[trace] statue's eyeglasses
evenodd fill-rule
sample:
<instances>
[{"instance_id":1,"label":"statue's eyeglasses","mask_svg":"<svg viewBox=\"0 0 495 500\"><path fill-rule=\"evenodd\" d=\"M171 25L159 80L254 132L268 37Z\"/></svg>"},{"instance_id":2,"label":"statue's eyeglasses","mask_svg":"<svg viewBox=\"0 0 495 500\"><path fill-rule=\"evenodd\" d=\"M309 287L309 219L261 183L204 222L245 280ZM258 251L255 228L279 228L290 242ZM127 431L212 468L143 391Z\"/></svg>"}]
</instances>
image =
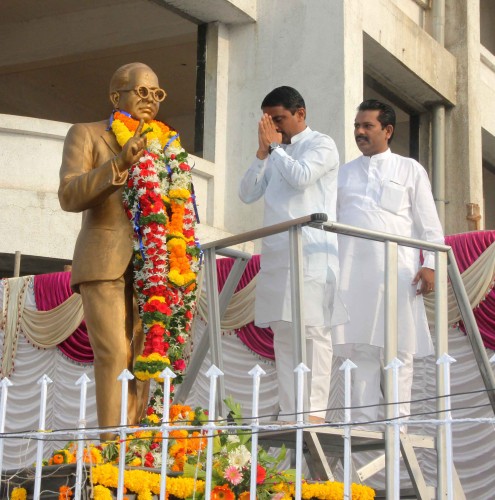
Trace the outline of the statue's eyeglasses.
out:
<instances>
[{"instance_id":1,"label":"statue's eyeglasses","mask_svg":"<svg viewBox=\"0 0 495 500\"><path fill-rule=\"evenodd\" d=\"M150 95L157 102L162 102L166 98L166 94L165 90L161 89L162 88L151 89L145 86L138 86L132 89L121 89L117 92L133 92L139 97L143 99L147 99Z\"/></svg>"}]
</instances>

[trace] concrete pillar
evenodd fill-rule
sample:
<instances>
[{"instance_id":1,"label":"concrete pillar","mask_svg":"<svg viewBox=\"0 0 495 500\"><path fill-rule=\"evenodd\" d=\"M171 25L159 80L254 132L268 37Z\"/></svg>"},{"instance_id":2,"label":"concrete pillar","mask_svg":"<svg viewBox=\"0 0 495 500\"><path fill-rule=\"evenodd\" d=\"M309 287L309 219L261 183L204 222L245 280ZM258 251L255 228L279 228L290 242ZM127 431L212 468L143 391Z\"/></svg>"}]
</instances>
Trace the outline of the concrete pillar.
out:
<instances>
[{"instance_id":1,"label":"concrete pillar","mask_svg":"<svg viewBox=\"0 0 495 500\"><path fill-rule=\"evenodd\" d=\"M207 26L206 43L207 49L205 75L205 107L203 157L215 164L214 178L210 179L208 189L207 212L207 223L215 227L225 229L224 213L225 181L226 158L228 121L227 115L229 90L228 86L229 72L229 31L225 24L217 23L212 23Z\"/></svg>"},{"instance_id":2,"label":"concrete pillar","mask_svg":"<svg viewBox=\"0 0 495 500\"><path fill-rule=\"evenodd\" d=\"M483 196L482 181L482 161L481 116L478 99L480 67L480 19L479 2L460 0L450 0L446 5L445 47L457 57L457 105L446 113L446 197L449 202L446 208L446 232L450 234L476 229L475 221L469 219L468 208L472 213L476 206L482 207Z\"/></svg>"}]
</instances>

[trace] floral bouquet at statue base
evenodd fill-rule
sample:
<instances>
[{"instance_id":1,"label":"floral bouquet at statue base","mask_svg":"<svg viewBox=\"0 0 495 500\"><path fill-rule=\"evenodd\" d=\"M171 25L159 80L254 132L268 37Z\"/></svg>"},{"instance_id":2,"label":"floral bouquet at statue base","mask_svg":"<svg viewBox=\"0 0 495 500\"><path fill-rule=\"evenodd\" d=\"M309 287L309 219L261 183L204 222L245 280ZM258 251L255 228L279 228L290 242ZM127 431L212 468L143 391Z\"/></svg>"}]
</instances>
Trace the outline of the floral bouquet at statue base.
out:
<instances>
[{"instance_id":1,"label":"floral bouquet at statue base","mask_svg":"<svg viewBox=\"0 0 495 500\"><path fill-rule=\"evenodd\" d=\"M193 409L184 405L171 405L168 424L172 427L166 442L159 428L163 417L163 392L157 383L156 388L150 402L146 418L142 421L142 428L127 436L125 443L126 450L125 459L124 484L126 495L135 494L137 500L150 500L160 495L163 444L168 443L166 457L167 463L166 500L206 500L205 493L207 446L211 444L213 453L210 500L248 500L250 495L253 454L250 429L243 428L240 406L228 397L226 404L230 411L227 419L217 421L214 438L207 438L208 413L200 407ZM292 500L295 495L295 472L291 470L281 470L281 464L287 454L283 446L275 457L259 447L256 451L256 499ZM88 444L82 458L91 469L92 498L96 500L109 500L113 498L118 484L118 463L121 443L117 441L98 444ZM342 499L344 494L344 484L332 481L311 483L302 481L302 498L315 500ZM46 463L63 466L75 462L77 443L70 443L64 448L56 451ZM374 490L367 486L352 484L352 500L374 500ZM25 499L26 491L19 487L14 495L16 500ZM62 500L68 499L73 491L64 488Z\"/></svg>"}]
</instances>

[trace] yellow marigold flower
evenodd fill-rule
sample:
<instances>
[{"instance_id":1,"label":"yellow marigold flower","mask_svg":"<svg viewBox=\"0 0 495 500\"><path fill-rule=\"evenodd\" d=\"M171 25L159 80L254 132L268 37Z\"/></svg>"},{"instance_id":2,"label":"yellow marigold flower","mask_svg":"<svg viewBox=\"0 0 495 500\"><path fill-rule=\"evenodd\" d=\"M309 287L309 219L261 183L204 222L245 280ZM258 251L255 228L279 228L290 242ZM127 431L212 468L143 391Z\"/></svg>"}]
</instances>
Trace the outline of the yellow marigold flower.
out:
<instances>
[{"instance_id":1,"label":"yellow marigold flower","mask_svg":"<svg viewBox=\"0 0 495 500\"><path fill-rule=\"evenodd\" d=\"M185 240L185 237L181 232L177 231L173 231L172 229L169 233L169 237L179 238L180 239Z\"/></svg>"},{"instance_id":2,"label":"yellow marigold flower","mask_svg":"<svg viewBox=\"0 0 495 500\"><path fill-rule=\"evenodd\" d=\"M153 435L153 431L147 430L143 430L141 431L137 431L135 434L135 438L138 439L150 439Z\"/></svg>"},{"instance_id":3,"label":"yellow marigold flower","mask_svg":"<svg viewBox=\"0 0 495 500\"><path fill-rule=\"evenodd\" d=\"M102 454L100 450L94 446L92 446L90 451L92 462L96 464L100 464L104 461L103 460Z\"/></svg>"},{"instance_id":4,"label":"yellow marigold flower","mask_svg":"<svg viewBox=\"0 0 495 500\"><path fill-rule=\"evenodd\" d=\"M112 122L112 129L115 134L117 141L121 146L126 144L127 142L133 135L127 128L120 120L117 119Z\"/></svg>"},{"instance_id":5,"label":"yellow marigold flower","mask_svg":"<svg viewBox=\"0 0 495 500\"><path fill-rule=\"evenodd\" d=\"M155 414L150 414L152 415L148 415L147 418L151 423L158 423L160 422L160 418Z\"/></svg>"},{"instance_id":6,"label":"yellow marigold flower","mask_svg":"<svg viewBox=\"0 0 495 500\"><path fill-rule=\"evenodd\" d=\"M158 382L163 382L163 380L160 376L161 371L154 372L152 373L148 371L143 371L135 370L134 373L135 377L140 380L146 381L147 380L153 379L157 381Z\"/></svg>"},{"instance_id":7,"label":"yellow marigold flower","mask_svg":"<svg viewBox=\"0 0 495 500\"><path fill-rule=\"evenodd\" d=\"M162 356L158 353L155 352L151 354L146 358L143 358L143 360L146 360L147 359L151 361L162 361L166 363L170 363L169 359L167 357L163 356Z\"/></svg>"},{"instance_id":8,"label":"yellow marigold flower","mask_svg":"<svg viewBox=\"0 0 495 500\"><path fill-rule=\"evenodd\" d=\"M149 298L148 302L154 301L165 302L166 299L164 297L158 296L153 296Z\"/></svg>"},{"instance_id":9,"label":"yellow marigold flower","mask_svg":"<svg viewBox=\"0 0 495 500\"><path fill-rule=\"evenodd\" d=\"M17 487L12 490L12 491L10 499L13 500L26 500L27 498L27 491L25 488L21 487Z\"/></svg>"},{"instance_id":10,"label":"yellow marigold flower","mask_svg":"<svg viewBox=\"0 0 495 500\"><path fill-rule=\"evenodd\" d=\"M190 196L190 191L184 188L177 188L173 189L170 189L169 193L168 194L171 199L185 199L187 200Z\"/></svg>"},{"instance_id":11,"label":"yellow marigold flower","mask_svg":"<svg viewBox=\"0 0 495 500\"><path fill-rule=\"evenodd\" d=\"M113 497L109 489L101 485L96 485L93 490L93 495L94 500L111 500L114 498Z\"/></svg>"},{"instance_id":12,"label":"yellow marigold flower","mask_svg":"<svg viewBox=\"0 0 495 500\"><path fill-rule=\"evenodd\" d=\"M92 477L93 483L102 485L108 487L116 488L118 484L118 468L109 463L101 465L92 468Z\"/></svg>"},{"instance_id":13,"label":"yellow marigold flower","mask_svg":"<svg viewBox=\"0 0 495 500\"><path fill-rule=\"evenodd\" d=\"M194 478L176 477L167 478L167 492L172 496L185 499L186 498L192 497L193 493L201 494L204 493L204 489L205 485L204 481L200 480L194 480Z\"/></svg>"},{"instance_id":14,"label":"yellow marigold flower","mask_svg":"<svg viewBox=\"0 0 495 500\"><path fill-rule=\"evenodd\" d=\"M179 270L173 269L168 273L168 279L173 283L178 286L184 286L185 284L195 280L196 276L197 275L193 272L189 272L184 274L180 274Z\"/></svg>"},{"instance_id":15,"label":"yellow marigold flower","mask_svg":"<svg viewBox=\"0 0 495 500\"><path fill-rule=\"evenodd\" d=\"M183 239L175 237L173 238L168 240L167 244L167 248L170 250L174 249L172 248L180 247L184 249L186 248L186 243Z\"/></svg>"}]
</instances>

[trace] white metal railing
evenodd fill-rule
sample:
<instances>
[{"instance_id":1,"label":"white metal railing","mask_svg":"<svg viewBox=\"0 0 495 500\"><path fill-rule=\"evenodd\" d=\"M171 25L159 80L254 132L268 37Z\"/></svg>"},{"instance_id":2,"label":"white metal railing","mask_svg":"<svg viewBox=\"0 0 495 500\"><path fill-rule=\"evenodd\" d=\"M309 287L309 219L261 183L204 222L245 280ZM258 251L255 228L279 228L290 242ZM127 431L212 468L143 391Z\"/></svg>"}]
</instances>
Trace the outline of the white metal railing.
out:
<instances>
[{"instance_id":1,"label":"white metal railing","mask_svg":"<svg viewBox=\"0 0 495 500\"><path fill-rule=\"evenodd\" d=\"M397 356L398 321L397 316L398 245L435 252L435 352L437 359L441 359L448 351L447 276L450 280L491 405L495 409L495 380L457 265L452 249L448 246L328 221L326 214L312 214L307 216L212 242L202 246L206 263L206 287L208 294L208 322L209 342L216 347L212 352L213 363L221 362L220 329L220 313L217 290L216 265L216 254L236 245L267 236L287 231L289 235L292 322L295 351L294 367L306 362L305 349L304 316L302 308L303 298L302 242L301 235L302 227L307 226L335 233L382 242L385 246L385 337L384 360L386 366L392 368ZM386 459L386 499L396 498L399 478L396 473L399 458L398 437L392 426L387 426L385 443ZM447 484L451 478L448 472L449 463L448 451L451 441L447 436L445 426L437 426L437 490L439 498L444 498L450 488ZM385 399L387 420L391 420L395 417L397 399L394 395L394 379L397 375L397 367L385 371ZM445 385L443 365L439 364L436 373L437 410L439 417L449 416L447 406L449 390ZM307 389L304 393L305 401L301 404L304 410L308 409ZM296 393L296 405L299 409L301 394Z\"/></svg>"},{"instance_id":2,"label":"white metal railing","mask_svg":"<svg viewBox=\"0 0 495 500\"><path fill-rule=\"evenodd\" d=\"M303 456L303 432L320 430L322 425L312 425L305 422L307 406L307 391L304 343L304 319L300 301L303 295L301 228L306 225L327 231L385 242L386 250L386 345L385 349L386 379L385 403L387 408L385 438L386 468L386 494L388 499L399 498L400 477L398 473L400 425L405 422L398 417L398 373L401 365L397 357L397 311L390 307L393 302L393 291L397 281L397 246L402 245L430 250L436 253L435 313L437 373L436 381L437 419L407 421L408 425L431 424L437 425L437 498L454 499L454 487L452 449L452 425L456 423L450 412L450 364L454 361L448 354L446 304L447 273L450 278L476 358L484 380L490 402L494 404L494 378L450 247L357 228L327 221L325 214L315 214L302 218L203 245L206 262L206 280L208 296L208 335L204 335L215 348L212 352L213 363L207 373L210 380L209 405L210 421L196 428L208 437L206 481L206 499L211 488L212 460L212 438L217 427L216 418L224 412L220 403L224 395L221 365L220 318L242 272L247 256L227 248L233 245L285 231L289 231L289 240L294 333L298 346L295 364L297 413L294 425L260 422L258 411L260 380L264 371L257 365L248 373L253 379L251 424L243 426L222 426L227 430L245 429L253 433L252 446L255 451L259 436L266 432L284 434L291 430L295 433L296 499L300 500ZM5 433L6 410L11 382L5 377L0 383L0 471L3 463L3 446L6 439L38 439L35 469L35 499L40 498L44 446L48 439L78 439L75 499L81 498L83 493L82 450L85 441L98 439L99 430L85 428L86 391L88 380L85 375L75 382L80 390L79 425L73 429L47 431L45 424L47 397L51 381L46 375L40 374L40 413L38 431ZM344 480L345 498L350 498L351 470L351 445L352 411L350 407L352 362L348 359L341 368L344 372L345 415L342 422L326 423L325 427L339 429L344 440ZM167 368L161 375L164 380L164 413L161 425L155 428L163 433L160 499L165 498L167 471L167 438L171 429L191 428L191 426L172 425L168 420L169 383L175 375ZM233 267L235 276L229 283L225 295L219 300L216 284L216 253L226 253L237 258L242 264ZM127 423L127 382L133 376L125 369L120 376L122 395L121 426L104 431L118 432L121 442L125 442L127 435L150 427L129 427ZM119 462L119 476L117 498L123 499L123 473L125 461L122 456ZM256 476L256 457L251 461L252 475ZM194 372L188 372L184 383L190 382L195 376ZM483 419L484 423L495 424L495 418ZM256 491L251 488L251 499L255 499Z\"/></svg>"},{"instance_id":3,"label":"white metal railing","mask_svg":"<svg viewBox=\"0 0 495 500\"><path fill-rule=\"evenodd\" d=\"M160 500L165 499L167 473L171 472L167 468L168 437L171 430L198 430L208 437L205 497L209 499L212 487L213 440L220 418L222 431L249 431L252 435L251 485L251 500L256 499L256 464L258 436L266 432L287 434L290 430L296 433L295 457L296 469L295 498L299 500L301 495L303 456L303 432L321 429L322 425L305 423L302 403L306 385L304 379L309 370L303 363L294 369L297 375L298 409L297 418L295 424L260 423L258 408L261 379L265 373L257 364L245 375L252 378L252 412L249 425L228 425L215 411L218 381L225 375L213 364L206 374L210 380L209 403L210 418L204 425L196 427L172 423L168 420L170 391L170 382L176 375L168 368L162 372L164 396L164 410L162 424L151 429L162 432L163 439L161 469L156 471L161 473ZM78 440L78 447L74 497L78 500L86 497L82 465L82 451L88 441L96 441L101 430L85 428L84 420L86 404L86 385L90 380L84 375L74 383L80 388L80 419L78 428L59 430L46 430L45 417L50 380L45 374L39 378L40 392L40 405L39 430L15 433L0 433L0 468L3 457L3 444L6 439L38 439L38 447L34 473L35 481L33 499L40 499L43 473L42 459L45 443L49 440ZM445 494L441 497L451 500L458 497L454 496L452 440L452 425L456 423L450 413L450 366L454 359L444 353L437 361L446 392L443 418L407 420L408 425L434 424L445 433ZM344 373L345 416L343 421L324 424L340 430L344 441L343 467L345 499L350 499L351 473L351 427L357 423L352 421L351 396L352 391L351 372L356 366L347 359L340 368ZM397 452L400 428L404 422L398 417L398 394L399 390L398 373L401 364L396 357L386 368L392 372L392 406L395 410L394 418L385 420ZM121 443L125 443L129 434L142 430L150 430L150 426L127 426L127 381L133 376L125 369L119 377L122 390L122 426L104 430L118 432ZM392 491L387 490L387 497L399 499L399 452L393 454ZM12 383L5 377L1 383L0 431L5 428L5 409L8 404L8 393ZM121 456L119 462L119 478L116 498L123 499L125 457ZM492 425L495 424L495 418L474 420ZM121 454L125 454L125 446L121 446ZM465 422L470 419L461 419Z\"/></svg>"}]
</instances>

